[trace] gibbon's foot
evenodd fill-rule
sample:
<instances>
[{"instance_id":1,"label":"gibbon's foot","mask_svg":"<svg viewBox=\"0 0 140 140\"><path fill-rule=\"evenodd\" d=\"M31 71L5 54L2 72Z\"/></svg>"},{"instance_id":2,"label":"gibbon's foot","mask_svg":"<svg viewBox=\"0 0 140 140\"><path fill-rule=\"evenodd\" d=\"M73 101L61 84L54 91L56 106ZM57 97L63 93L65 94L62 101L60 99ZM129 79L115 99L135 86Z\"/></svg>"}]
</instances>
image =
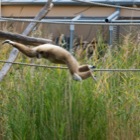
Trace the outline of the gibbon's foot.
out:
<instances>
[{"instance_id":1,"label":"gibbon's foot","mask_svg":"<svg viewBox=\"0 0 140 140\"><path fill-rule=\"evenodd\" d=\"M95 77L92 73L92 76L93 80L97 81L96 75Z\"/></svg>"},{"instance_id":2,"label":"gibbon's foot","mask_svg":"<svg viewBox=\"0 0 140 140\"><path fill-rule=\"evenodd\" d=\"M8 43L9 44L13 44L14 42L10 40L6 40L2 42L2 45Z\"/></svg>"},{"instance_id":3,"label":"gibbon's foot","mask_svg":"<svg viewBox=\"0 0 140 140\"><path fill-rule=\"evenodd\" d=\"M89 65L88 65L89 68L92 72L96 67L97 66Z\"/></svg>"},{"instance_id":4,"label":"gibbon's foot","mask_svg":"<svg viewBox=\"0 0 140 140\"><path fill-rule=\"evenodd\" d=\"M78 74L74 73L73 75L73 79L77 81L82 81L82 79Z\"/></svg>"},{"instance_id":5,"label":"gibbon's foot","mask_svg":"<svg viewBox=\"0 0 140 140\"><path fill-rule=\"evenodd\" d=\"M88 64L89 69L93 72L96 67L97 66L89 65ZM92 73L91 75L93 79L93 80L97 81L96 75L95 77Z\"/></svg>"}]
</instances>

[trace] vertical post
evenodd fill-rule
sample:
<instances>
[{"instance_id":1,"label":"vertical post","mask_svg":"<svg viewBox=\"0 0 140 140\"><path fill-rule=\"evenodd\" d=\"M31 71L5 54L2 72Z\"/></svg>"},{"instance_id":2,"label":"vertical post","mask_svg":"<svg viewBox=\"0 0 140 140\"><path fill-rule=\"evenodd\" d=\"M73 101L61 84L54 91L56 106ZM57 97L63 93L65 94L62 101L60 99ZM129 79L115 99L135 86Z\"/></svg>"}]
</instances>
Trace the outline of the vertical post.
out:
<instances>
[{"instance_id":1,"label":"vertical post","mask_svg":"<svg viewBox=\"0 0 140 140\"><path fill-rule=\"evenodd\" d=\"M109 27L109 45L112 45L113 43L113 26L111 24Z\"/></svg>"},{"instance_id":2,"label":"vertical post","mask_svg":"<svg viewBox=\"0 0 140 140\"><path fill-rule=\"evenodd\" d=\"M1 4L1 0L0 1L0 17L2 16L2 12L1 14L2 9Z\"/></svg>"},{"instance_id":3,"label":"vertical post","mask_svg":"<svg viewBox=\"0 0 140 140\"><path fill-rule=\"evenodd\" d=\"M70 25L70 45L69 50L72 54L73 42L73 40L74 36L73 38L74 34L75 26L72 22Z\"/></svg>"},{"instance_id":4,"label":"vertical post","mask_svg":"<svg viewBox=\"0 0 140 140\"><path fill-rule=\"evenodd\" d=\"M0 0L0 19L2 16L2 8L1 1L3 0ZM0 28L1 26L1 21L0 23Z\"/></svg>"},{"instance_id":5,"label":"vertical post","mask_svg":"<svg viewBox=\"0 0 140 140\"><path fill-rule=\"evenodd\" d=\"M74 35L75 26L73 22L73 21L77 21L80 17L81 18L82 15L77 15L76 17L72 19L72 21L70 25L70 43L69 50L72 54L73 45L73 41Z\"/></svg>"}]
</instances>

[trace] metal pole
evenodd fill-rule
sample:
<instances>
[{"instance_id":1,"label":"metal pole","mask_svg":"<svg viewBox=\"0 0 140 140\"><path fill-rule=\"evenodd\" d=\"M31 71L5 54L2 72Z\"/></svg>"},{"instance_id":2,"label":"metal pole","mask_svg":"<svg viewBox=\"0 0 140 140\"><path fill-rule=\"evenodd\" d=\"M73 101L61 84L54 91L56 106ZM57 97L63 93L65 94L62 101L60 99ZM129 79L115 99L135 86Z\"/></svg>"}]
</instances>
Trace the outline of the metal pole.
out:
<instances>
[{"instance_id":1,"label":"metal pole","mask_svg":"<svg viewBox=\"0 0 140 140\"><path fill-rule=\"evenodd\" d=\"M77 19L81 18L82 15L77 15L76 17L71 20L72 21L70 25L70 45L69 50L72 54L73 44L73 40L74 36L75 24L74 26L73 22L79 20Z\"/></svg>"},{"instance_id":2,"label":"metal pole","mask_svg":"<svg viewBox=\"0 0 140 140\"><path fill-rule=\"evenodd\" d=\"M73 42L74 34L75 26L72 22L70 25L70 45L69 50L72 54Z\"/></svg>"},{"instance_id":3,"label":"metal pole","mask_svg":"<svg viewBox=\"0 0 140 140\"><path fill-rule=\"evenodd\" d=\"M1 5L1 0L0 1L0 18L2 16L1 13L1 8L2 10Z\"/></svg>"},{"instance_id":4,"label":"metal pole","mask_svg":"<svg viewBox=\"0 0 140 140\"><path fill-rule=\"evenodd\" d=\"M109 45L112 45L113 43L113 26L111 24L109 27Z\"/></svg>"},{"instance_id":5,"label":"metal pole","mask_svg":"<svg viewBox=\"0 0 140 140\"><path fill-rule=\"evenodd\" d=\"M118 18L120 13L120 9L118 9L104 20L106 21L104 22L110 22L114 19L117 19Z\"/></svg>"}]
</instances>

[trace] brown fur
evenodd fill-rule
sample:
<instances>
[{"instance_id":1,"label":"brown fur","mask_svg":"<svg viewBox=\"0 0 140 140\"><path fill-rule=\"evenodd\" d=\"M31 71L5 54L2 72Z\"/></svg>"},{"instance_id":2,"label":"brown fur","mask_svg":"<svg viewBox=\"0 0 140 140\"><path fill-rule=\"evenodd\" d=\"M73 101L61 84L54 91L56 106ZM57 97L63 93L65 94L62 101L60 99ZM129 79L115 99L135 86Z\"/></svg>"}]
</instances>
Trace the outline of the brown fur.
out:
<instances>
[{"instance_id":1,"label":"brown fur","mask_svg":"<svg viewBox=\"0 0 140 140\"><path fill-rule=\"evenodd\" d=\"M7 43L12 45L12 46L16 48L24 54L29 57L33 57L42 58L40 57L47 59L52 62L54 63L61 64L66 64L68 67L71 74L75 80L80 80L85 79L92 76L92 74L88 66L88 65L79 66L79 65L76 59L66 50L58 46L50 44L39 45L39 46L32 48L30 48L22 44L8 40L7 40L2 43ZM74 78L76 75L76 79ZM80 75L80 79L79 77Z\"/></svg>"}]
</instances>

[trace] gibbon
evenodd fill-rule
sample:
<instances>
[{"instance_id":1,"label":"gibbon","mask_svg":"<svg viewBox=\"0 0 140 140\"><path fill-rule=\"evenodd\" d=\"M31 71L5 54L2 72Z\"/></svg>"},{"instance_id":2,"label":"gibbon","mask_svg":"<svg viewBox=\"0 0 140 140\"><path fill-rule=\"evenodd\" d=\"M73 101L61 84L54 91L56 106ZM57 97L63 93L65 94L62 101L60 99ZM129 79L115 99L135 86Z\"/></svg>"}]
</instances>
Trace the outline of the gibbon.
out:
<instances>
[{"instance_id":1,"label":"gibbon","mask_svg":"<svg viewBox=\"0 0 140 140\"><path fill-rule=\"evenodd\" d=\"M79 81L86 79L90 77L93 77L94 79L96 78L92 76L92 72L95 67L96 66L88 65L81 65L80 67L76 59L72 56L70 52L69 52L63 48L52 44L45 44L37 46L33 48L30 48L20 43L15 42L10 40L5 40L2 44L8 43L9 44L16 48L20 51L27 56L32 58L34 57L39 58L43 58L47 59L53 63L62 64L66 64L69 70L71 75L74 80Z\"/></svg>"}]
</instances>

